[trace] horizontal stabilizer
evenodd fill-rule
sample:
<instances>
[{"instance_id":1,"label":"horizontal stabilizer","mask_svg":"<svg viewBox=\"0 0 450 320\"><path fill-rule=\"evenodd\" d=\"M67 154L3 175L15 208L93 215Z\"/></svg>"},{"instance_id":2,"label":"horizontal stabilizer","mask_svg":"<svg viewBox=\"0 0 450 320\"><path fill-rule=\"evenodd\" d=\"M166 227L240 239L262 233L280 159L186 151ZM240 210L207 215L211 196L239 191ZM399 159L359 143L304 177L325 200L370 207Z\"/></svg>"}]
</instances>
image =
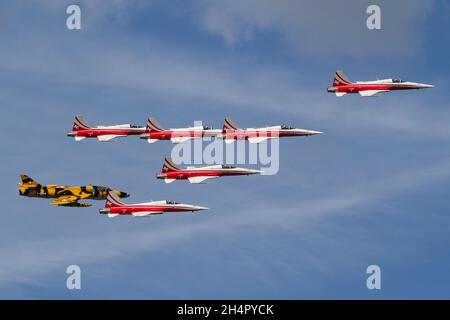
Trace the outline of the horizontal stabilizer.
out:
<instances>
[{"instance_id":1,"label":"horizontal stabilizer","mask_svg":"<svg viewBox=\"0 0 450 320\"><path fill-rule=\"evenodd\" d=\"M147 139L147 142L150 143L154 143L158 141L158 139Z\"/></svg>"},{"instance_id":2,"label":"horizontal stabilizer","mask_svg":"<svg viewBox=\"0 0 450 320\"><path fill-rule=\"evenodd\" d=\"M345 92L337 92L335 93L337 97L341 97L345 95L347 93Z\"/></svg>"},{"instance_id":3,"label":"horizontal stabilizer","mask_svg":"<svg viewBox=\"0 0 450 320\"><path fill-rule=\"evenodd\" d=\"M75 136L75 141L80 141L85 139L86 137L79 136Z\"/></svg>"},{"instance_id":4,"label":"horizontal stabilizer","mask_svg":"<svg viewBox=\"0 0 450 320\"><path fill-rule=\"evenodd\" d=\"M167 184L171 183L177 179L166 179L168 178L164 179L165 183Z\"/></svg>"},{"instance_id":5,"label":"horizontal stabilizer","mask_svg":"<svg viewBox=\"0 0 450 320\"><path fill-rule=\"evenodd\" d=\"M108 213L108 217L110 218L114 218L120 215L118 214Z\"/></svg>"}]
</instances>

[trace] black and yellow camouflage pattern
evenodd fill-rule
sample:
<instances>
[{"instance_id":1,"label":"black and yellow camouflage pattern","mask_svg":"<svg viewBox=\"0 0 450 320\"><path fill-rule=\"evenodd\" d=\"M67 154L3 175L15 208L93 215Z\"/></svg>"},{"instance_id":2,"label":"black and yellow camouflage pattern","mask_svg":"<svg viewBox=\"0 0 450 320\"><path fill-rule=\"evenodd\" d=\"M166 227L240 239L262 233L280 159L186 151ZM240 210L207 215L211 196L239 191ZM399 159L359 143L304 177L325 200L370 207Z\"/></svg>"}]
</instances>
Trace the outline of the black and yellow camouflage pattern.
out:
<instances>
[{"instance_id":1,"label":"black and yellow camouflage pattern","mask_svg":"<svg viewBox=\"0 0 450 320\"><path fill-rule=\"evenodd\" d=\"M129 194L121 191L108 188L109 187L91 185L81 186L65 186L53 184L47 185L45 186L38 183L26 175L21 175L22 182L19 185L19 195L29 197L50 198L54 198L56 199L49 204L67 207L90 207L91 204L83 202L77 202L81 199L100 200L105 200L109 191L113 191L118 197L123 198L129 197Z\"/></svg>"}]
</instances>

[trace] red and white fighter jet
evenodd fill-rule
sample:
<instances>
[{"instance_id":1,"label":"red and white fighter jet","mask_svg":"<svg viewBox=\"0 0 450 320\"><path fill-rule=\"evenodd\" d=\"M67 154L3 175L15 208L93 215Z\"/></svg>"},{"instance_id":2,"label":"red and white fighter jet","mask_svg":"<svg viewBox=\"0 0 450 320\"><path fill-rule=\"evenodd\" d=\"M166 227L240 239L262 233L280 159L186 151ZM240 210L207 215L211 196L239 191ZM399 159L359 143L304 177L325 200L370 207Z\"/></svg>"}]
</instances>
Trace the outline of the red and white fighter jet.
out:
<instances>
[{"instance_id":1,"label":"red and white fighter jet","mask_svg":"<svg viewBox=\"0 0 450 320\"><path fill-rule=\"evenodd\" d=\"M335 96L342 96L348 93L358 93L362 96L366 97L369 96L373 96L379 93L388 92L394 90L402 90L421 89L434 87L433 85L411 82L398 79L387 79L371 81L363 81L351 82L345 74L341 71L336 71L332 86L326 90L329 92L337 94Z\"/></svg>"},{"instance_id":2,"label":"red and white fighter jet","mask_svg":"<svg viewBox=\"0 0 450 320\"><path fill-rule=\"evenodd\" d=\"M92 127L86 122L82 116L75 116L72 131L68 132L66 136L74 137L76 141L80 141L86 138L97 138L98 140L103 142L111 140L118 137L125 137L131 135L140 135L145 132L145 127L140 126L131 124L126 124L106 126L102 126Z\"/></svg>"},{"instance_id":3,"label":"red and white fighter jet","mask_svg":"<svg viewBox=\"0 0 450 320\"><path fill-rule=\"evenodd\" d=\"M165 183L170 183L176 180L187 180L191 183L201 183L208 179L212 179L227 176L235 176L259 174L263 171L236 167L227 165L215 165L200 167L187 167L186 169L182 169L174 163L170 157L166 157L161 172L157 174L157 179L164 179Z\"/></svg>"},{"instance_id":4,"label":"red and white fighter jet","mask_svg":"<svg viewBox=\"0 0 450 320\"><path fill-rule=\"evenodd\" d=\"M216 136L225 140L225 143L230 144L237 140L247 140L251 143L260 143L265 141L271 139L282 137L305 136L309 136L319 134L323 132L310 130L296 128L289 126L280 125L257 128L253 128L241 129L230 117L225 118L222 133Z\"/></svg>"},{"instance_id":5,"label":"red and white fighter jet","mask_svg":"<svg viewBox=\"0 0 450 320\"><path fill-rule=\"evenodd\" d=\"M182 143L191 139L201 138L206 137L213 137L218 135L222 131L212 129L206 126L199 126L183 128L169 129L163 129L160 125L154 118L150 117L147 122L146 130L145 133L141 134L140 138L147 139L148 143L153 143L159 140L171 140L172 143Z\"/></svg>"},{"instance_id":6,"label":"red and white fighter jet","mask_svg":"<svg viewBox=\"0 0 450 320\"><path fill-rule=\"evenodd\" d=\"M162 214L166 212L193 212L197 211L208 210L209 208L200 206L177 203L178 202L164 200L133 204L125 204L113 193L109 191L106 202L105 207L99 210L100 214L107 214L110 219L122 215L132 215L136 217L145 217L157 214Z\"/></svg>"}]
</instances>

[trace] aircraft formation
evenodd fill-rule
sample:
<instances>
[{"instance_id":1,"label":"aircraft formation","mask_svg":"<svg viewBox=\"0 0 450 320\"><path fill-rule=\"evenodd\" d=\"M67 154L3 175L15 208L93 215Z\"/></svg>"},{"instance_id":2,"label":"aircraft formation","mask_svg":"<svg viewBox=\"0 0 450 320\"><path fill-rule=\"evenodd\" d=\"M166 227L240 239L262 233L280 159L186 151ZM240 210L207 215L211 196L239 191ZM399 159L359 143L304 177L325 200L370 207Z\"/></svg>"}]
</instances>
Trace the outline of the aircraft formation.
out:
<instances>
[{"instance_id":1,"label":"aircraft formation","mask_svg":"<svg viewBox=\"0 0 450 320\"><path fill-rule=\"evenodd\" d=\"M137 136L151 143L161 140L167 140L173 143L182 143L194 139L212 138L221 139L227 144L240 140L246 140L250 143L261 143L271 139L276 139L282 137L306 136L319 135L323 132L296 128L282 125L242 129L229 117L225 118L222 129L215 129L205 126L199 126L165 129L153 118L149 117L145 127L133 124L106 125L92 126L81 116L75 116L72 128L66 135L79 141L89 138L95 138L101 142L107 142L119 137ZM56 198L49 204L66 207L88 207L92 204L78 201L83 199L98 200L106 200L105 206L99 212L113 218L122 215L131 215L137 217L145 217L156 214L162 214L166 212L194 212L210 209L202 206L179 203L175 201L163 200L132 204L125 204L119 199L129 197L127 193L107 187L91 185L82 186L42 185L25 175L21 175L22 182L20 183L19 192L21 196L45 198ZM175 164L170 157L165 157L161 172L156 175L156 179L162 179L167 183L171 183L177 180L186 180L193 184L203 183L209 179L231 176L245 176L261 174L262 170L257 170L226 165L192 166L182 168Z\"/></svg>"},{"instance_id":2,"label":"aircraft formation","mask_svg":"<svg viewBox=\"0 0 450 320\"><path fill-rule=\"evenodd\" d=\"M163 129L161 125L152 117L148 118L146 127L132 124L110 125L105 125L92 127L86 122L82 116L76 116L74 121L72 130L67 133L68 137L73 137L77 142L89 138L96 138L102 142L110 141L115 138L137 135L142 139L146 139L150 143L154 143L160 140L169 140L173 143L182 143L193 139L214 138L222 139L228 144L235 142L237 140L247 140L251 143L260 143L270 139L282 137L307 136L319 134L323 132L296 128L282 125L254 128L241 129L230 117L225 118L222 130L218 129L213 129L207 126L199 126L180 128Z\"/></svg>"},{"instance_id":3,"label":"aircraft formation","mask_svg":"<svg viewBox=\"0 0 450 320\"><path fill-rule=\"evenodd\" d=\"M66 135L79 141L89 138L94 138L103 143L120 137L137 136L151 144L161 140L167 140L173 143L181 143L194 139L212 138L221 139L227 144L231 144L238 140L245 140L251 143L263 143L271 139L277 139L283 137L293 137L319 135L323 132L280 125L252 128L240 128L233 119L225 117L222 129L214 129L204 125L181 128L164 129L154 118L149 117L145 126L129 124L90 126L82 116L75 116L72 128ZM53 184L41 185L26 175L21 175L19 190L19 196L55 199L49 204L65 207L90 207L91 204L79 200L106 200L105 205L99 212L113 218L122 215L131 215L137 217L147 217L153 215L158 215L168 212L196 212L210 209L202 206L179 203L175 201L163 200L132 204L126 204L120 199L129 197L129 193L103 186L98 186L90 184L83 186L69 186ZM192 184L204 183L208 179L231 176L248 176L262 173L263 171L226 165L190 166L183 168L174 163L170 157L166 157L161 170L155 177L167 183L171 183L177 180L186 180ZM340 97L348 93L358 93L364 97L376 96L378 94L398 90L425 89L435 87L432 85L405 81L398 79L390 79L352 82L342 71L336 71L332 86L326 90Z\"/></svg>"}]
</instances>

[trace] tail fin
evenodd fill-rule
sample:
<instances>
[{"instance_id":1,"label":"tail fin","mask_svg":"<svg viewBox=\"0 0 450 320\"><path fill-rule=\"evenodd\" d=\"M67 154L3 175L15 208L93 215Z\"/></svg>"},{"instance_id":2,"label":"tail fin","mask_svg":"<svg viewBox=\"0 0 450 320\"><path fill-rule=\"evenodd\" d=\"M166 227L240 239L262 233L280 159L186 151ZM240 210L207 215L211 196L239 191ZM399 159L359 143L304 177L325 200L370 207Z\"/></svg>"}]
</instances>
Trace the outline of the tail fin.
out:
<instances>
[{"instance_id":1,"label":"tail fin","mask_svg":"<svg viewBox=\"0 0 450 320\"><path fill-rule=\"evenodd\" d=\"M352 83L349 79L342 71L338 70L339 71L336 71L335 75L332 86L339 86L352 84Z\"/></svg>"},{"instance_id":2,"label":"tail fin","mask_svg":"<svg viewBox=\"0 0 450 320\"><path fill-rule=\"evenodd\" d=\"M224 121L223 130L238 130L239 128L237 124L229 117L226 117Z\"/></svg>"},{"instance_id":3,"label":"tail fin","mask_svg":"<svg viewBox=\"0 0 450 320\"><path fill-rule=\"evenodd\" d=\"M120 206L124 205L124 204L116 194L112 191L109 191L107 197L105 207L106 208L108 208Z\"/></svg>"},{"instance_id":4,"label":"tail fin","mask_svg":"<svg viewBox=\"0 0 450 320\"><path fill-rule=\"evenodd\" d=\"M22 185L34 186L38 186L39 184L35 181L26 175L21 174L23 175L21 175Z\"/></svg>"},{"instance_id":5,"label":"tail fin","mask_svg":"<svg viewBox=\"0 0 450 320\"><path fill-rule=\"evenodd\" d=\"M158 122L154 118L150 117L151 118L148 118L146 129L148 131L164 131L164 130Z\"/></svg>"},{"instance_id":6,"label":"tail fin","mask_svg":"<svg viewBox=\"0 0 450 320\"><path fill-rule=\"evenodd\" d=\"M77 115L74 120L73 127L73 131L83 130L90 129L91 127L84 119L82 116Z\"/></svg>"},{"instance_id":7,"label":"tail fin","mask_svg":"<svg viewBox=\"0 0 450 320\"><path fill-rule=\"evenodd\" d=\"M170 157L166 157L162 168L162 173L175 171L179 171L182 170L179 166L174 163Z\"/></svg>"}]
</instances>

